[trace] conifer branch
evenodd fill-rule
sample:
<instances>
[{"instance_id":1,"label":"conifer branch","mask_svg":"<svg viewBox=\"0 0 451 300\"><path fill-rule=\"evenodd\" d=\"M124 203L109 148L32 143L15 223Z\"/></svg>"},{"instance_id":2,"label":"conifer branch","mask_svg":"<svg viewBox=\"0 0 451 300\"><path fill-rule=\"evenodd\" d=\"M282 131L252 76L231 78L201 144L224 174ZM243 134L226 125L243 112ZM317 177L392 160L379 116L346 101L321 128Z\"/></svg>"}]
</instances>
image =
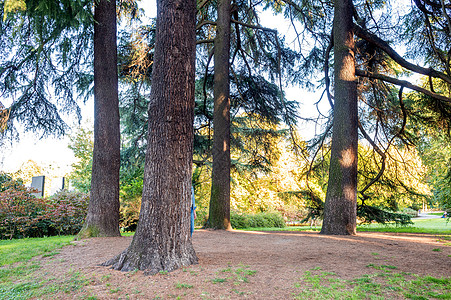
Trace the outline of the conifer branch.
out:
<instances>
[{"instance_id":1,"label":"conifer branch","mask_svg":"<svg viewBox=\"0 0 451 300\"><path fill-rule=\"evenodd\" d=\"M361 70L356 69L356 76L366 77L380 80L411 89L424 94L438 100L446 102L451 102L451 98L446 97L428 90L424 88L420 87L409 82L404 80L399 80L399 79L380 74L376 73L372 73L367 71Z\"/></svg>"},{"instance_id":2,"label":"conifer branch","mask_svg":"<svg viewBox=\"0 0 451 300\"><path fill-rule=\"evenodd\" d=\"M198 40L196 41L196 45L203 44L214 43L214 39L204 39L202 40Z\"/></svg>"},{"instance_id":3,"label":"conifer branch","mask_svg":"<svg viewBox=\"0 0 451 300\"><path fill-rule=\"evenodd\" d=\"M364 193L372 186L372 185L378 181L383 174L385 170L385 167L386 155L378 146L368 134L364 129L360 121L358 121L358 125L359 129L365 138L370 144L376 152L380 155L382 159L381 163L381 167L377 175L360 191L359 192L363 197L363 201L369 198L370 197Z\"/></svg>"},{"instance_id":4,"label":"conifer branch","mask_svg":"<svg viewBox=\"0 0 451 300\"><path fill-rule=\"evenodd\" d=\"M401 66L407 69L417 73L441 79L446 82L451 84L451 77L447 75L432 68L424 68L409 62L402 57L386 42L375 35L367 31L358 25L354 24L354 30L356 35L361 38L374 45L382 50Z\"/></svg>"}]
</instances>

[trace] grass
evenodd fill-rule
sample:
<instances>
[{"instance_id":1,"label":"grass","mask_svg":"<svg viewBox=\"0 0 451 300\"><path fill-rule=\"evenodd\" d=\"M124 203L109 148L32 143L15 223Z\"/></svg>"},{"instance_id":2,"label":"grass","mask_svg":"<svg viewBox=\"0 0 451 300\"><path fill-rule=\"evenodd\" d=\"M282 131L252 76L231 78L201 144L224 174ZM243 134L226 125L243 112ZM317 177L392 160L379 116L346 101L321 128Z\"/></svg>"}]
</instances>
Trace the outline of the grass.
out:
<instances>
[{"instance_id":1,"label":"grass","mask_svg":"<svg viewBox=\"0 0 451 300\"><path fill-rule=\"evenodd\" d=\"M433 219L413 219L414 224L406 226L397 226L394 224L373 224L357 225L357 231L362 232L387 232L410 233L417 233L440 234L451 235L451 223L448 219L440 218ZM316 232L321 230L320 226L313 227L307 226L290 226L282 228L253 228L239 229L246 231L312 231Z\"/></svg>"},{"instance_id":2,"label":"grass","mask_svg":"<svg viewBox=\"0 0 451 300\"><path fill-rule=\"evenodd\" d=\"M16 239L10 240L0 240L0 266L9 265L14 263L27 261L33 257L41 255L51 256L56 254L55 250L70 244L70 243L75 238L72 236L53 236L55 237L37 238Z\"/></svg>"},{"instance_id":3,"label":"grass","mask_svg":"<svg viewBox=\"0 0 451 300\"><path fill-rule=\"evenodd\" d=\"M345 280L337 277L336 274L329 272L323 272L317 269L313 269L305 272L299 282L295 283L295 287L298 291L294 293L295 299L387 299L391 298L414 299L429 299L434 298L447 299L451 299L451 278L437 278L429 276L420 276L404 272L398 273L392 271L397 268L393 266L374 266L370 266L381 271L371 274L366 274L351 280Z\"/></svg>"},{"instance_id":4,"label":"grass","mask_svg":"<svg viewBox=\"0 0 451 300\"><path fill-rule=\"evenodd\" d=\"M73 240L75 236L54 236L54 237L0 240L0 299L25 299L36 298L45 295L50 295L58 293L70 294L81 289L89 283L88 279L78 272L68 271L63 278L54 278L36 273L41 267L40 262L30 260L36 256L50 257L58 253L56 250L70 244Z\"/></svg>"},{"instance_id":5,"label":"grass","mask_svg":"<svg viewBox=\"0 0 451 300\"><path fill-rule=\"evenodd\" d=\"M448 221L448 219L440 218L436 218L434 219L413 219L414 224L407 226L397 226L393 224L386 224L388 225L378 224L361 225L356 229L359 231L370 231L391 232L414 233L444 234L451 234L451 222Z\"/></svg>"},{"instance_id":6,"label":"grass","mask_svg":"<svg viewBox=\"0 0 451 300\"><path fill-rule=\"evenodd\" d=\"M451 278L445 278L423 277L412 274L399 272L396 266L371 264L368 267L369 274L350 280L339 278L336 274L324 271L319 268L314 268L305 273L295 285L296 289L294 296L298 299L371 299L403 298L408 299L427 299L434 298L451 299ZM83 299L98 299L89 293L85 287L91 284L91 279L87 278L81 273L68 270L66 274L60 278L51 278L39 271L41 266L39 261L30 259L35 256L50 257L58 253L58 249L69 244L74 238L70 236L55 237L0 241L0 299L15 299L46 298L64 295L80 294L87 295ZM436 234L439 241L446 243L451 242L451 223L447 223L445 219L425 219L414 221L415 225L407 227L386 226L382 225L359 226L359 230L410 232L423 232ZM245 295L245 291L238 291L238 286L245 288L257 271L251 270L249 266L241 264L233 267L230 263L205 282L232 287L236 293ZM109 287L108 290L111 296L119 297L123 292L120 287L110 286L110 275L103 275L100 280ZM185 293L194 287L188 283L179 282L174 284L175 289ZM277 231L298 231L313 230L309 227L289 227L285 228L271 228ZM190 272L193 276L198 274L191 270L184 268L184 272ZM433 248L433 252L442 252L441 248ZM377 259L379 253L373 251L372 255ZM163 270L160 275L169 275ZM321 230L317 226L316 231Z\"/></svg>"},{"instance_id":7,"label":"grass","mask_svg":"<svg viewBox=\"0 0 451 300\"><path fill-rule=\"evenodd\" d=\"M248 283L249 281L249 276L253 276L258 272L255 270L249 270L250 266L240 264L235 268L234 268L229 265L229 267L225 269L220 270L217 274L230 275L226 278L217 277L211 280L211 282L215 284L220 283L227 282L228 280L233 281L234 286L235 285L239 285L243 283Z\"/></svg>"}]
</instances>

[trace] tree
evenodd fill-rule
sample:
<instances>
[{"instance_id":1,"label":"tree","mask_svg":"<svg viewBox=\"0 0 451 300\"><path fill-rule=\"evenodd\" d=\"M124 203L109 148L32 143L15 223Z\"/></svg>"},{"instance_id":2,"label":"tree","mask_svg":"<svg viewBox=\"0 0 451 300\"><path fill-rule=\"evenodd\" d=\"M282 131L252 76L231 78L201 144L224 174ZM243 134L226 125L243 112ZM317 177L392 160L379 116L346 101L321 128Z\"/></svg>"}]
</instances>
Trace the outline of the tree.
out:
<instances>
[{"instance_id":1,"label":"tree","mask_svg":"<svg viewBox=\"0 0 451 300\"><path fill-rule=\"evenodd\" d=\"M88 212L82 229L78 235L82 236L120 236L119 227L119 180L120 158L120 139L119 116L117 61L116 30L116 1L100 0L95 7L94 18L94 100L94 142L92 168L91 191Z\"/></svg>"},{"instance_id":2,"label":"tree","mask_svg":"<svg viewBox=\"0 0 451 300\"><path fill-rule=\"evenodd\" d=\"M334 15L334 35L335 87L334 120L333 127L332 144L328 186L325 203L324 218L321 234L356 234L357 172L358 118L357 113L357 84L355 74L355 64L353 23L352 19L353 13L353 5L351 0L336 0Z\"/></svg>"},{"instance_id":3,"label":"tree","mask_svg":"<svg viewBox=\"0 0 451 300\"><path fill-rule=\"evenodd\" d=\"M212 180L209 213L209 218L207 223L207 227L219 229L231 229L230 218L230 169L231 165L230 150L230 91L229 69L231 22L231 0L222 0L218 2L218 13L215 42L214 47L214 107L213 118L214 130L212 150L213 163L212 174L211 176Z\"/></svg>"},{"instance_id":4,"label":"tree","mask_svg":"<svg viewBox=\"0 0 451 300\"><path fill-rule=\"evenodd\" d=\"M93 134L92 130L86 129L80 126L75 133L76 134L70 136L70 143L67 147L74 152L74 156L79 160L77 162L72 164L72 171L69 176L70 182L70 186L74 187L78 190L85 193L89 193L91 189L92 158L93 150Z\"/></svg>"},{"instance_id":5,"label":"tree","mask_svg":"<svg viewBox=\"0 0 451 300\"><path fill-rule=\"evenodd\" d=\"M149 111L148 143L144 173L143 194L139 221L137 229L130 246L120 255L105 263L117 270L130 271L137 269L144 270L148 274L154 274L160 271L172 271L182 266L197 263L197 258L190 237L191 180L193 145L195 52L195 1L191 0L166 1L158 0L155 50Z\"/></svg>"},{"instance_id":6,"label":"tree","mask_svg":"<svg viewBox=\"0 0 451 300\"><path fill-rule=\"evenodd\" d=\"M61 117L61 112L72 113L81 119L80 109L75 100L76 96L88 92L87 82L91 82L92 74L86 74L91 62L92 24L91 0L72 1L68 0L55 1L39 0L10 0L0 2L0 52L5 54L0 59L0 90L3 98L9 100L3 103L6 107L1 107L2 130L6 128L5 135L15 135L15 123L20 122L25 130L40 133L41 137L49 135L62 136L69 127Z\"/></svg>"}]
</instances>

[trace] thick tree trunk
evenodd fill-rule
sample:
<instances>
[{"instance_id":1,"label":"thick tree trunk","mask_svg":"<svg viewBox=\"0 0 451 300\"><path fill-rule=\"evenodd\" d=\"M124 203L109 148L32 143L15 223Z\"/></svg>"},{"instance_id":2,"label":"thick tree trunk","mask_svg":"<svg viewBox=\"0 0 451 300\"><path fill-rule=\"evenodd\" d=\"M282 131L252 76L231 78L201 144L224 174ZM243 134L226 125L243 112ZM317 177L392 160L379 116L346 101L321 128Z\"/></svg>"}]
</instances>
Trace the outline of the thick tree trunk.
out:
<instances>
[{"instance_id":1,"label":"thick tree trunk","mask_svg":"<svg viewBox=\"0 0 451 300\"><path fill-rule=\"evenodd\" d=\"M214 45L214 113L213 118L214 130L212 154L213 160L211 194L209 210L209 218L206 227L218 229L231 229L230 216L230 169L231 165L230 150L230 114L229 69L231 22L231 0L220 0L218 3L218 9L217 30Z\"/></svg>"},{"instance_id":2,"label":"thick tree trunk","mask_svg":"<svg viewBox=\"0 0 451 300\"><path fill-rule=\"evenodd\" d=\"M357 88L355 74L354 39L352 16L353 16L352 0L335 0L334 25L335 87L335 100L331 156L328 186L324 214L324 219L321 234L352 235L356 233L356 208L357 186L357 147L358 143Z\"/></svg>"},{"instance_id":3,"label":"thick tree trunk","mask_svg":"<svg viewBox=\"0 0 451 300\"><path fill-rule=\"evenodd\" d=\"M137 230L129 248L117 257L105 263L118 270L127 271L138 269L143 270L148 274L154 274L160 271L172 271L182 266L197 263L197 257L192 245L190 233L191 183L193 143L194 99L195 64L195 18L196 0L177 0L173 1L157 0L157 18L155 52L152 79L151 101L149 107L149 129L143 187L142 205Z\"/></svg>"},{"instance_id":4,"label":"thick tree trunk","mask_svg":"<svg viewBox=\"0 0 451 300\"><path fill-rule=\"evenodd\" d=\"M90 201L87 216L83 227L79 235L83 237L90 236L120 236L119 225L119 179L120 157L120 137L118 91L117 58L116 33L116 1L100 0L95 7L94 40L94 142Z\"/></svg>"}]
</instances>

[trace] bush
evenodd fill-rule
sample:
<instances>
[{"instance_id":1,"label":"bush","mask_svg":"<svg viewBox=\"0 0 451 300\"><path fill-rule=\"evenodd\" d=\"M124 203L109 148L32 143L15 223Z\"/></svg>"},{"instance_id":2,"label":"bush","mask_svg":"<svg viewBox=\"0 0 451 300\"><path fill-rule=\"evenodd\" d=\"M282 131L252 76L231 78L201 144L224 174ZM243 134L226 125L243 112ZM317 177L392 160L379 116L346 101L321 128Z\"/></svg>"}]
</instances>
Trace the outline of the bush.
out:
<instances>
[{"instance_id":1,"label":"bush","mask_svg":"<svg viewBox=\"0 0 451 300\"><path fill-rule=\"evenodd\" d=\"M46 202L48 209L44 217L49 223L49 227L56 232L47 235L73 235L78 233L81 229L86 216L89 202L89 195L82 192L71 192L66 190L62 190L49 198Z\"/></svg>"},{"instance_id":2,"label":"bush","mask_svg":"<svg viewBox=\"0 0 451 300\"><path fill-rule=\"evenodd\" d=\"M31 195L35 191L20 184L13 180L3 183L2 184L2 190L0 193L0 239L6 239L19 238L31 236L36 236L43 230L42 213L46 209L46 205L42 200Z\"/></svg>"},{"instance_id":3,"label":"bush","mask_svg":"<svg viewBox=\"0 0 451 300\"><path fill-rule=\"evenodd\" d=\"M201 227L205 225L208 219L208 209L206 208L198 208L196 211L196 219L194 220L195 226L196 227Z\"/></svg>"},{"instance_id":4,"label":"bush","mask_svg":"<svg viewBox=\"0 0 451 300\"><path fill-rule=\"evenodd\" d=\"M41 237L45 236L75 234L81 229L82 224L87 212L87 208L89 199L87 195L82 193L63 191L47 199L43 198L37 198L31 194L36 191L26 187L18 181L11 180L2 183L0 194L0 239L6 239L30 237Z\"/></svg>"},{"instance_id":5,"label":"bush","mask_svg":"<svg viewBox=\"0 0 451 300\"><path fill-rule=\"evenodd\" d=\"M406 214L411 216L412 217L417 217L418 215L418 210L415 210L411 208L404 208L401 212L402 214Z\"/></svg>"},{"instance_id":6,"label":"bush","mask_svg":"<svg viewBox=\"0 0 451 300\"><path fill-rule=\"evenodd\" d=\"M279 213L273 212L266 212L254 214L246 214L242 213L242 214L235 212L231 212L231 220L232 228L237 229L250 228L267 227L271 227L282 228L286 226L285 222L283 218Z\"/></svg>"}]
</instances>

